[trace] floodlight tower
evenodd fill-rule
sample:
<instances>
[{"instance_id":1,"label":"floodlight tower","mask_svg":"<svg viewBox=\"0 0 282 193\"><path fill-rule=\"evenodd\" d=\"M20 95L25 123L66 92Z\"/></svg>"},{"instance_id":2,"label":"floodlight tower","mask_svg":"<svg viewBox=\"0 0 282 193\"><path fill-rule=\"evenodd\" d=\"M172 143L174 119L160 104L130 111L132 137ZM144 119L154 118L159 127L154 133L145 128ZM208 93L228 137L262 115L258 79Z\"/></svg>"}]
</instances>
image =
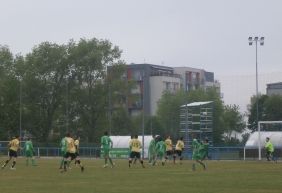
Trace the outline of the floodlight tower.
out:
<instances>
[{"instance_id":1,"label":"floodlight tower","mask_svg":"<svg viewBox=\"0 0 282 193\"><path fill-rule=\"evenodd\" d=\"M250 37L248 38L249 44L249 46L252 46L254 42L255 43L256 53L256 118L257 126L259 127L258 123L259 121L259 113L258 96L258 70L257 55L257 51L258 41L261 46L265 45L264 44L264 37L260 37L256 36L257 37ZM260 144L259 147L259 154L261 154L260 148L261 150ZM260 135L259 137L259 142L260 140ZM260 158L260 155L259 156Z\"/></svg>"}]
</instances>

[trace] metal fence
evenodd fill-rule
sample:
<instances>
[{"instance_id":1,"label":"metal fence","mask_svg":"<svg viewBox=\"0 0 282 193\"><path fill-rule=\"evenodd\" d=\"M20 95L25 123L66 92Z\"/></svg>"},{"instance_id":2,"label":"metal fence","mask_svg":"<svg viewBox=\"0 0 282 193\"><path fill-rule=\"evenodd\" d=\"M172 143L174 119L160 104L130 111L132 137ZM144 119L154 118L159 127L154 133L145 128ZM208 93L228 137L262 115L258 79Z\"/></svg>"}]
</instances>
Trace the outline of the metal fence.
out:
<instances>
[{"instance_id":1,"label":"metal fence","mask_svg":"<svg viewBox=\"0 0 282 193\"><path fill-rule=\"evenodd\" d=\"M60 148L54 147L35 147L34 150L35 156L40 157L53 157L62 156L60 150ZM95 158L100 157L100 147L81 147L79 152L81 157L88 157ZM8 153L8 152L7 148L0 147L0 155L7 155ZM24 156L24 152L21 148L18 153L19 156Z\"/></svg>"},{"instance_id":2,"label":"metal fence","mask_svg":"<svg viewBox=\"0 0 282 193\"><path fill-rule=\"evenodd\" d=\"M209 150L209 154L208 158L212 160L258 160L258 149L252 148L251 150L250 148L246 149L245 147L210 147ZM35 147L35 156L40 157L53 157L62 156L60 153L60 148L56 147ZM100 147L80 147L80 157L91 158L96 158L100 157L101 152ZM192 151L190 148L186 148L183 153L184 158L187 159L192 159ZM275 160L279 159L282 155L282 150L280 149L276 149L274 153ZM0 156L7 156L8 152L6 147L0 147ZM19 156L24 156L24 154L23 150L19 150ZM266 151L262 150L262 159L266 158L265 157L265 152ZM121 156L117 158L127 158L127 156Z\"/></svg>"}]
</instances>

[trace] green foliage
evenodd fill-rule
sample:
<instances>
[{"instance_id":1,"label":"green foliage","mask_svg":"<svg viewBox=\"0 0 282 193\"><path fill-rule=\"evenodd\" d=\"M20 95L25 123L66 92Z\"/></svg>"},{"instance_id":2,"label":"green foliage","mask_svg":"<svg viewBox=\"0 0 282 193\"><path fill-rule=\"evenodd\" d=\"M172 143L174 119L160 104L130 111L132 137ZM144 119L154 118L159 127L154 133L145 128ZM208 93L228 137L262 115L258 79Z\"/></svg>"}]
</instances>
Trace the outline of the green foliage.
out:
<instances>
[{"instance_id":1,"label":"green foliage","mask_svg":"<svg viewBox=\"0 0 282 193\"><path fill-rule=\"evenodd\" d=\"M14 75L13 70L15 65L14 64L15 59L8 47L0 45L0 135L4 138L10 137L16 134L18 130L18 122L17 122L19 115L19 97L18 93L19 89L19 82Z\"/></svg>"},{"instance_id":2,"label":"green foliage","mask_svg":"<svg viewBox=\"0 0 282 193\"><path fill-rule=\"evenodd\" d=\"M281 109L282 103L282 96L280 95L270 95L272 96L264 95L260 95L258 99L258 103L259 107L258 116L259 121L277 121L282 120L282 107ZM252 131L256 131L257 127L257 103L256 96L251 97L251 104L249 105L248 112L248 126Z\"/></svg>"},{"instance_id":3,"label":"green foliage","mask_svg":"<svg viewBox=\"0 0 282 193\"><path fill-rule=\"evenodd\" d=\"M186 96L184 91L180 90L174 94L167 92L164 93L158 104L157 115L157 117L162 126L161 125L162 130L155 134L163 135L161 136L171 135L172 138L176 139L178 136L180 124L180 106L184 104Z\"/></svg>"},{"instance_id":4,"label":"green foliage","mask_svg":"<svg viewBox=\"0 0 282 193\"><path fill-rule=\"evenodd\" d=\"M241 133L244 131L246 124L245 124L243 115L239 112L239 106L237 105L226 105L224 108L223 120L225 133L225 142L228 143L233 142L231 143L236 143L237 140L233 138L232 133L233 135L235 131L237 133Z\"/></svg>"},{"instance_id":5,"label":"green foliage","mask_svg":"<svg viewBox=\"0 0 282 193\"><path fill-rule=\"evenodd\" d=\"M19 120L20 98L21 94L22 123L22 130L33 135L39 141L55 140L63 135L67 131L80 135L87 141L97 141L104 130L108 129L107 114L108 110L104 107L108 105L108 85L106 79L106 69L108 65L115 66L115 74L118 76L124 73L124 62L119 60L121 53L118 47L114 46L107 40L94 39L82 39L77 42L71 41L66 45L60 45L48 42L44 42L34 47L33 50L24 57L20 56L13 56L7 47L0 46L0 102L1 107L0 112L0 127L2 132L7 134L0 136L2 140L7 138L19 131ZM124 93L126 89L123 83L117 81L113 83L114 102L121 99L114 93ZM123 128L117 122L118 128ZM118 112L122 112L121 108ZM119 116L125 114L120 113ZM126 125L126 129L130 127Z\"/></svg>"}]
</instances>

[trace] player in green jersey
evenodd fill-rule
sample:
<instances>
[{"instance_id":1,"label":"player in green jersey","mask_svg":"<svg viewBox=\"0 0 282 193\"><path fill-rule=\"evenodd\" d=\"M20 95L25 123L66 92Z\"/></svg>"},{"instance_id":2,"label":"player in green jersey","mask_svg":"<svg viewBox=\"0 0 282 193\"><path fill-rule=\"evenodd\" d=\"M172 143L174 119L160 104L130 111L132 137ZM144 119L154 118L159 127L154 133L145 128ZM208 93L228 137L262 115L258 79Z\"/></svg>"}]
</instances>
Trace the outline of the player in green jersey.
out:
<instances>
[{"instance_id":1,"label":"player in green jersey","mask_svg":"<svg viewBox=\"0 0 282 193\"><path fill-rule=\"evenodd\" d=\"M158 137L156 145L156 157L153 163L153 165L155 165L158 158L160 159L163 166L164 166L165 162L165 161L166 145L164 141L163 141L161 137Z\"/></svg>"},{"instance_id":2,"label":"player in green jersey","mask_svg":"<svg viewBox=\"0 0 282 193\"><path fill-rule=\"evenodd\" d=\"M156 146L155 148L156 144L156 136L153 136L152 140L150 141L148 150L149 164L152 164L154 162L156 155Z\"/></svg>"},{"instance_id":3,"label":"player in green jersey","mask_svg":"<svg viewBox=\"0 0 282 193\"><path fill-rule=\"evenodd\" d=\"M204 139L206 140L202 143L200 143L197 139L193 139L192 143L192 147L193 151L192 159L196 161L192 166L192 170L195 171L196 169L196 164L197 163L198 163L202 166L204 170L206 170L206 166L203 162L203 160L207 157L208 151L208 139Z\"/></svg>"},{"instance_id":4,"label":"player in green jersey","mask_svg":"<svg viewBox=\"0 0 282 193\"><path fill-rule=\"evenodd\" d=\"M36 166L34 156L34 151L33 144L30 138L27 138L27 140L24 145L24 149L26 158L26 166L30 165L29 164L29 160L31 159L32 166Z\"/></svg>"},{"instance_id":5,"label":"player in green jersey","mask_svg":"<svg viewBox=\"0 0 282 193\"><path fill-rule=\"evenodd\" d=\"M64 161L64 157L66 153L67 147L66 136L65 136L61 139L60 144L60 151L62 158L62 160L61 160L59 169L63 169Z\"/></svg>"},{"instance_id":6,"label":"player in green jersey","mask_svg":"<svg viewBox=\"0 0 282 193\"><path fill-rule=\"evenodd\" d=\"M102 167L108 167L108 160L110 161L111 167L114 167L114 164L112 160L109 155L110 154L110 150L113 146L113 142L112 141L108 135L108 131L104 132L104 136L101 137L101 150L102 150L105 162L104 166Z\"/></svg>"}]
</instances>

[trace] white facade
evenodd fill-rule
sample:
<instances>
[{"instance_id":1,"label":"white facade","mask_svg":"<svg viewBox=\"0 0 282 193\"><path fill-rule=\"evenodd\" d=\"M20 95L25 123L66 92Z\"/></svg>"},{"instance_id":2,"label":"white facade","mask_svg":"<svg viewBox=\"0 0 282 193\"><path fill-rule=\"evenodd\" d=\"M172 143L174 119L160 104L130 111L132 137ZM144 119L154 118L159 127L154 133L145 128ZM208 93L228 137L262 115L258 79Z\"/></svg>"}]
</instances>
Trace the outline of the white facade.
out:
<instances>
[{"instance_id":1,"label":"white facade","mask_svg":"<svg viewBox=\"0 0 282 193\"><path fill-rule=\"evenodd\" d=\"M151 76L149 82L150 80L150 96L151 102L150 100L151 111L151 115L156 115L158 103L162 96L164 91L168 91L173 93L179 90L180 88L181 83L181 79L179 77L163 76Z\"/></svg>"}]
</instances>

